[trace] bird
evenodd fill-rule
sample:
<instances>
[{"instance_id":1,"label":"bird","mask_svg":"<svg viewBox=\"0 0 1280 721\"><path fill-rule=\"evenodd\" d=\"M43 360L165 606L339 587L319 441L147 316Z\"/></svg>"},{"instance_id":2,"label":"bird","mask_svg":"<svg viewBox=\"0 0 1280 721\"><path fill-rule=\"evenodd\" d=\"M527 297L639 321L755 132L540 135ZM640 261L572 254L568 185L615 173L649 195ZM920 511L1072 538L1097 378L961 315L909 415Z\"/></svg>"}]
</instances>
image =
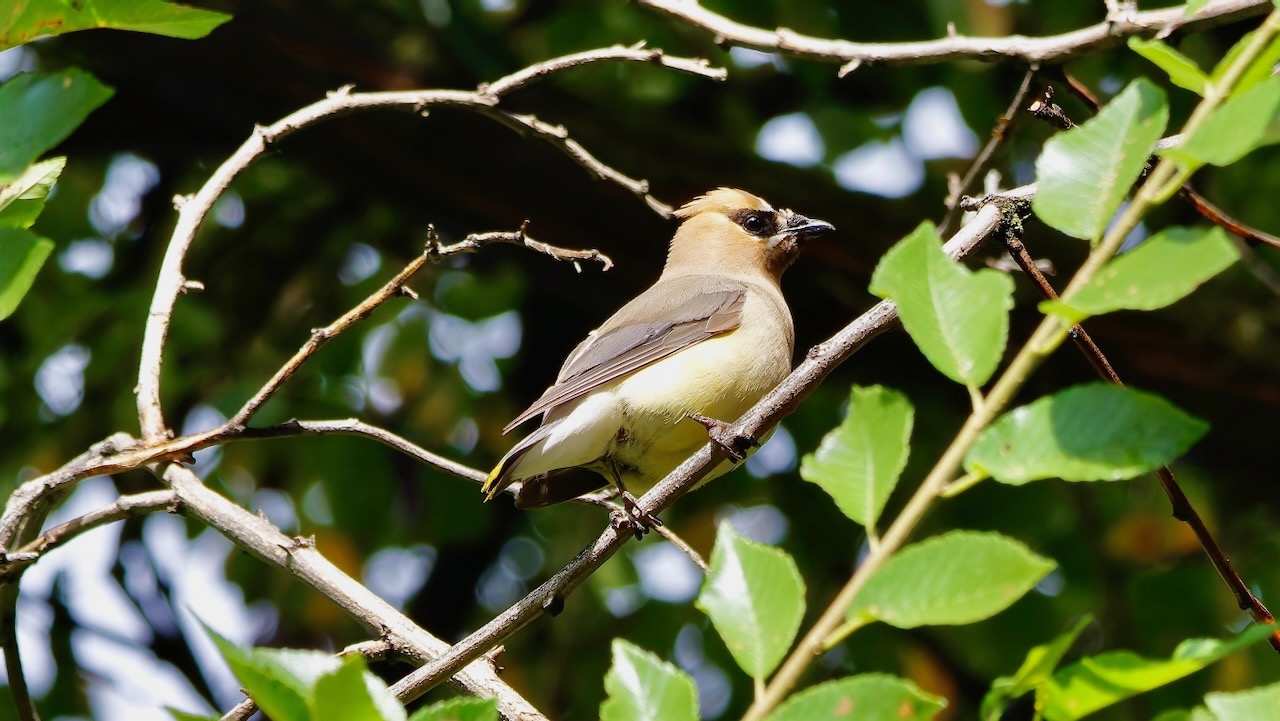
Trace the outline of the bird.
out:
<instances>
[{"instance_id":1,"label":"bird","mask_svg":"<svg viewBox=\"0 0 1280 721\"><path fill-rule=\"evenodd\" d=\"M721 187L697 197L673 212L680 223L672 239L663 271L655 283L608 318L568 355L553 385L503 429L504 434L542 414L542 424L501 457L482 487L487 502L515 482L522 482L515 499L519 508L536 508L572 499L611 483L619 490L626 514L616 520L639 536L662 521L638 508L634 494L648 490L711 439L722 442L726 427L790 374L794 341L793 319L780 287L781 274L798 258L804 240L835 230L830 223L779 208L746 191ZM708 473L702 483L730 471L746 456L726 447L728 457Z\"/></svg>"}]
</instances>

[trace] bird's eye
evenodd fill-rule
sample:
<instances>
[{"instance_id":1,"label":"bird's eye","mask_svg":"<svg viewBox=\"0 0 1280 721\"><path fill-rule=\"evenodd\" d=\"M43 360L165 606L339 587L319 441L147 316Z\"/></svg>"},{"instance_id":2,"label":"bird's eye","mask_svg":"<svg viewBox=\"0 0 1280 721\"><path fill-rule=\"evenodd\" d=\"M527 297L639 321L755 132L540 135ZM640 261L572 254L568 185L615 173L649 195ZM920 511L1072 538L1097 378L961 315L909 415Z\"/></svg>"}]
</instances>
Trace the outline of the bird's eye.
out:
<instances>
[{"instance_id":1,"label":"bird's eye","mask_svg":"<svg viewBox=\"0 0 1280 721\"><path fill-rule=\"evenodd\" d=\"M744 229L753 234L758 234L764 231L767 224L764 218L758 214L749 214L743 219L742 224Z\"/></svg>"}]
</instances>

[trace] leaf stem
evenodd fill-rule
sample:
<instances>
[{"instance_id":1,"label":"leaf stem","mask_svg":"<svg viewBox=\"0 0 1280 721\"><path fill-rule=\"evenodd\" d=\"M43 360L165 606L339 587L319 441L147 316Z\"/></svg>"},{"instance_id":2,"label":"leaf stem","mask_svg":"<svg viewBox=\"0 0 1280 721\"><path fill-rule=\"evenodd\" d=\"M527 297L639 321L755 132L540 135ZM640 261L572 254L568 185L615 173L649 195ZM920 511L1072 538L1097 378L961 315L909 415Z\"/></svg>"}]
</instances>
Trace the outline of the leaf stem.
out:
<instances>
[{"instance_id":1,"label":"leaf stem","mask_svg":"<svg viewBox=\"0 0 1280 721\"><path fill-rule=\"evenodd\" d=\"M939 495L945 498L952 498L969 489L976 485L983 480L989 478L989 474L983 471L975 471L966 474L946 485L942 490Z\"/></svg>"}]
</instances>

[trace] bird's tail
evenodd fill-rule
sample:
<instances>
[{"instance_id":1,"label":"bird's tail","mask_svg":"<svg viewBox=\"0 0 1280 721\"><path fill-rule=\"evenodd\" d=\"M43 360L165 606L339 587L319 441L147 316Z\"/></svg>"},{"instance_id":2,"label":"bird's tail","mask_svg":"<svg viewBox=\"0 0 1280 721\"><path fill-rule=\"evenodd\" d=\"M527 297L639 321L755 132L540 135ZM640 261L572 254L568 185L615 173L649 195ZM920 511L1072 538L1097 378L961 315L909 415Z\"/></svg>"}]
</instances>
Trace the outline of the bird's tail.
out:
<instances>
[{"instance_id":1,"label":"bird's tail","mask_svg":"<svg viewBox=\"0 0 1280 721\"><path fill-rule=\"evenodd\" d=\"M488 475L481 489L484 494L486 503L491 500L514 482L521 479L516 475L519 460L534 446L548 435L555 424L549 424L541 427L518 443L502 458Z\"/></svg>"}]
</instances>

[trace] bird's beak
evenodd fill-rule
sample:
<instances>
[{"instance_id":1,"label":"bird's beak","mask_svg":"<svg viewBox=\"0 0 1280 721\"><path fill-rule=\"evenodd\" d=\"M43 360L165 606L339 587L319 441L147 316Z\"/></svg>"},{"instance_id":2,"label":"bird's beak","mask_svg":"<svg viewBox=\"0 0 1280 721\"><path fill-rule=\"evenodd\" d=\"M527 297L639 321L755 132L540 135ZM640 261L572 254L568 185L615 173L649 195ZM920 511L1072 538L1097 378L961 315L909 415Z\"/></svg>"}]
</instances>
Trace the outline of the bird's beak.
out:
<instances>
[{"instance_id":1,"label":"bird's beak","mask_svg":"<svg viewBox=\"0 0 1280 721\"><path fill-rule=\"evenodd\" d=\"M824 234L835 230L833 225L825 221L814 219L795 213L789 213L784 229L786 234L802 238L808 238Z\"/></svg>"}]
</instances>

